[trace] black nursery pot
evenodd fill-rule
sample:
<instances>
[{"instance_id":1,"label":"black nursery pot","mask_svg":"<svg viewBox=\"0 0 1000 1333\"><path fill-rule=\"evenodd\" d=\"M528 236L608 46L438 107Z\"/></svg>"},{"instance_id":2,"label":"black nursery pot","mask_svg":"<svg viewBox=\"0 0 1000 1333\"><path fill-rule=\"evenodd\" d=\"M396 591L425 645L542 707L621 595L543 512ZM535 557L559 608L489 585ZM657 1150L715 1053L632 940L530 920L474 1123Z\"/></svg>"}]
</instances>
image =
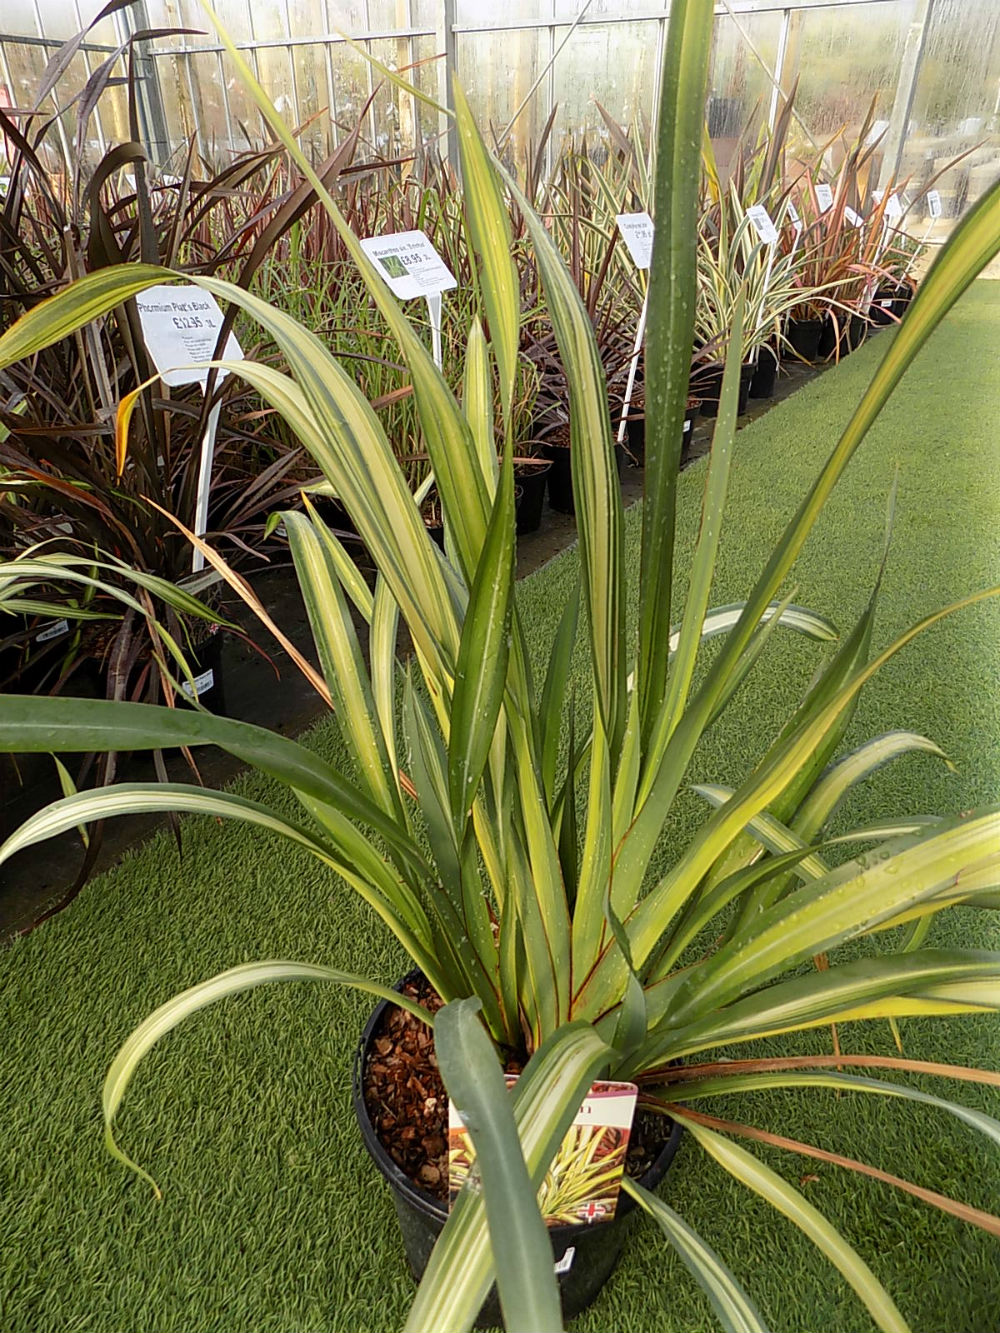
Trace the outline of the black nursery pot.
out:
<instances>
[{"instance_id":1,"label":"black nursery pot","mask_svg":"<svg viewBox=\"0 0 1000 1333\"><path fill-rule=\"evenodd\" d=\"M212 713L223 716L226 712L226 707L222 657L223 634L216 625L207 639L196 645L192 651L186 653L197 690L198 702ZM185 696L192 698L191 685L185 678L180 681Z\"/></svg>"},{"instance_id":2,"label":"black nursery pot","mask_svg":"<svg viewBox=\"0 0 1000 1333\"><path fill-rule=\"evenodd\" d=\"M765 345L760 348L760 353L750 385L749 396L756 400L771 398L774 394L778 368L778 360L776 352L770 345Z\"/></svg>"},{"instance_id":3,"label":"black nursery pot","mask_svg":"<svg viewBox=\"0 0 1000 1333\"><path fill-rule=\"evenodd\" d=\"M898 299L898 294L894 286L882 286L876 292L869 311L869 319L874 327L884 327L896 323L896 307Z\"/></svg>"},{"instance_id":4,"label":"black nursery pot","mask_svg":"<svg viewBox=\"0 0 1000 1333\"><path fill-rule=\"evenodd\" d=\"M692 389L701 399L701 414L707 417L716 417L718 414L724 370L724 366L719 363L708 368L692 380ZM738 401L738 415L745 413L747 409L751 383L755 368L750 364L742 364L740 371L740 379Z\"/></svg>"},{"instance_id":5,"label":"black nursery pot","mask_svg":"<svg viewBox=\"0 0 1000 1333\"><path fill-rule=\"evenodd\" d=\"M830 314L824 327L819 346L819 356L824 359L832 357L839 347L839 354L841 358L860 347L867 336L869 322L861 315L851 315L849 320L836 321Z\"/></svg>"},{"instance_id":6,"label":"black nursery pot","mask_svg":"<svg viewBox=\"0 0 1000 1333\"><path fill-rule=\"evenodd\" d=\"M545 444L545 452L552 465L548 475L548 492L550 508L558 512L571 515L575 514L569 446Z\"/></svg>"},{"instance_id":7,"label":"black nursery pot","mask_svg":"<svg viewBox=\"0 0 1000 1333\"><path fill-rule=\"evenodd\" d=\"M805 360L812 361L818 359L820 342L825 329L825 320L818 318L801 320L790 320L786 330L786 337L794 352Z\"/></svg>"},{"instance_id":8,"label":"black nursery pot","mask_svg":"<svg viewBox=\"0 0 1000 1333\"><path fill-rule=\"evenodd\" d=\"M540 527L546 487L551 466L549 461L540 459L536 462L518 464L516 471L517 496L516 501L516 531L519 536L536 532Z\"/></svg>"},{"instance_id":9,"label":"black nursery pot","mask_svg":"<svg viewBox=\"0 0 1000 1333\"><path fill-rule=\"evenodd\" d=\"M407 1259L414 1277L419 1280L425 1269L435 1243L448 1217L447 1206L412 1183L386 1152L369 1118L363 1095L363 1072L389 1002L383 1000L374 1010L365 1027L355 1055L352 1077L352 1101L364 1144L389 1187L400 1226ZM574 1317L594 1301L618 1263L635 1206L630 1196L620 1193L615 1217L609 1221L551 1228L548 1232L557 1271L564 1320ZM676 1121L659 1155L639 1182L647 1189L654 1190L666 1174L679 1145L683 1129ZM485 1329L501 1324L500 1302L494 1285L486 1299L475 1325ZM412 973L397 984L397 990L420 974Z\"/></svg>"}]
</instances>

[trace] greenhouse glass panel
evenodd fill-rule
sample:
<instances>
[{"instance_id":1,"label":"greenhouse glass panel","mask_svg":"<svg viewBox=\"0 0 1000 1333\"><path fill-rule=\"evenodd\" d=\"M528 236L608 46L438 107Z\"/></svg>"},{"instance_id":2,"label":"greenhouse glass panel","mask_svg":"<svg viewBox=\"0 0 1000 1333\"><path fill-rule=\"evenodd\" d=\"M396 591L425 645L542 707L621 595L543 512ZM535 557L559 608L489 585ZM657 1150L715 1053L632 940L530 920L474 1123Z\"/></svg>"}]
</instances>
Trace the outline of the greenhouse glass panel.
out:
<instances>
[{"instance_id":1,"label":"greenhouse glass panel","mask_svg":"<svg viewBox=\"0 0 1000 1333\"><path fill-rule=\"evenodd\" d=\"M1000 176L1000 9L995 0L938 0L932 14L901 164L901 174L912 178L911 194L932 182L941 195L942 215L932 230L932 236L944 236L956 218ZM927 214L926 202L918 205L918 213ZM960 163L948 166L959 154L965 154Z\"/></svg>"},{"instance_id":2,"label":"greenhouse glass panel","mask_svg":"<svg viewBox=\"0 0 1000 1333\"><path fill-rule=\"evenodd\" d=\"M708 128L720 170L725 174L737 139L742 135L753 141L767 116L773 87L773 77L777 67L782 16L779 12L716 17L706 113Z\"/></svg>"},{"instance_id":3,"label":"greenhouse glass panel","mask_svg":"<svg viewBox=\"0 0 1000 1333\"><path fill-rule=\"evenodd\" d=\"M657 50L658 24L647 22L577 27L556 60L553 71L554 101L558 108L555 124L555 144L568 137L578 140L584 133L607 132L597 104L601 104L615 121L627 128L636 123L641 127L643 140L648 137ZM566 30L556 28L556 45L565 37Z\"/></svg>"},{"instance_id":4,"label":"greenhouse glass panel","mask_svg":"<svg viewBox=\"0 0 1000 1333\"><path fill-rule=\"evenodd\" d=\"M915 9L915 0L898 0L893 4L874 3L808 10L793 16L785 62L785 79L799 78L795 107L813 136L818 140L827 139L843 129L855 130L861 125L873 98L877 98L875 116L888 123L895 95L899 65L907 30Z\"/></svg>"},{"instance_id":5,"label":"greenhouse glass panel","mask_svg":"<svg viewBox=\"0 0 1000 1333\"><path fill-rule=\"evenodd\" d=\"M475 117L484 128L499 138L527 97L527 102L511 129L509 148L516 162L522 162L529 145L536 146L550 108L536 95L529 95L547 60L547 38L542 30L524 28L513 32L462 34L457 41L457 67L458 75L468 95Z\"/></svg>"}]
</instances>

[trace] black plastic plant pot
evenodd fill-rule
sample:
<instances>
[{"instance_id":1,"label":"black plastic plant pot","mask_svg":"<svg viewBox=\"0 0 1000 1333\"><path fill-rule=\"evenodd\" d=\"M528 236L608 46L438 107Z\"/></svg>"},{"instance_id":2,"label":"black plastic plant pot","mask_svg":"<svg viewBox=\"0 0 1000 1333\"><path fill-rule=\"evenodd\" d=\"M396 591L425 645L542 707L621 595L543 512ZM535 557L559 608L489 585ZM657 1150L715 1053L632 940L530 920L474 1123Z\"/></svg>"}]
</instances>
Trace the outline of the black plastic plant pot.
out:
<instances>
[{"instance_id":1,"label":"black plastic plant pot","mask_svg":"<svg viewBox=\"0 0 1000 1333\"><path fill-rule=\"evenodd\" d=\"M897 323L896 308L898 297L895 287L883 286L876 291L869 312L869 320L874 327L883 327Z\"/></svg>"},{"instance_id":2,"label":"black plastic plant pot","mask_svg":"<svg viewBox=\"0 0 1000 1333\"><path fill-rule=\"evenodd\" d=\"M548 493L550 507L557 512L571 515L575 514L569 445L546 444L545 452L552 465L548 475Z\"/></svg>"},{"instance_id":3,"label":"black plastic plant pot","mask_svg":"<svg viewBox=\"0 0 1000 1333\"><path fill-rule=\"evenodd\" d=\"M701 403L699 399L692 399L686 408L682 428L682 441L681 448L682 456L689 451L693 439L694 423L701 410Z\"/></svg>"},{"instance_id":4,"label":"black plastic plant pot","mask_svg":"<svg viewBox=\"0 0 1000 1333\"><path fill-rule=\"evenodd\" d=\"M414 1278L419 1281L449 1213L445 1204L415 1185L389 1156L377 1135L364 1102L363 1076L371 1049L389 1002L381 1001L368 1020L355 1055L352 1079L352 1101L364 1144L377 1167L388 1184L400 1226L407 1259ZM548 1233L558 1277L563 1317L568 1320L590 1306L617 1266L636 1206L630 1196L621 1193L615 1217L609 1221L551 1228ZM682 1127L675 1121L665 1145L639 1183L651 1191L662 1181L675 1155L682 1136ZM490 1328L501 1324L499 1301L494 1286L486 1298L475 1327ZM420 974L412 973L397 984L396 990Z\"/></svg>"},{"instance_id":5,"label":"black plastic plant pot","mask_svg":"<svg viewBox=\"0 0 1000 1333\"><path fill-rule=\"evenodd\" d=\"M819 344L825 328L825 320L818 318L801 320L790 320L786 330L786 337L790 346L797 355L807 361L815 361L819 355Z\"/></svg>"},{"instance_id":6,"label":"black plastic plant pot","mask_svg":"<svg viewBox=\"0 0 1000 1333\"><path fill-rule=\"evenodd\" d=\"M645 420L644 415L634 417L630 415L626 423L626 445L632 464L637 467L644 467L645 453Z\"/></svg>"},{"instance_id":7,"label":"black plastic plant pot","mask_svg":"<svg viewBox=\"0 0 1000 1333\"><path fill-rule=\"evenodd\" d=\"M516 500L516 531L519 536L535 532L540 528L547 482L551 464L548 460L539 459L535 462L519 464L516 470L517 495Z\"/></svg>"},{"instance_id":8,"label":"black plastic plant pot","mask_svg":"<svg viewBox=\"0 0 1000 1333\"><path fill-rule=\"evenodd\" d=\"M714 365L698 375L697 379L692 381L692 387L701 399L701 415L714 418L718 415L724 369L723 365ZM751 384L755 368L751 363L741 365L738 401L738 415L744 414L747 409Z\"/></svg>"},{"instance_id":9,"label":"black plastic plant pot","mask_svg":"<svg viewBox=\"0 0 1000 1333\"><path fill-rule=\"evenodd\" d=\"M852 315L847 329L846 344L846 351L852 351L857 350L867 338L869 329L869 321L864 315Z\"/></svg>"},{"instance_id":10,"label":"black plastic plant pot","mask_svg":"<svg viewBox=\"0 0 1000 1333\"><path fill-rule=\"evenodd\" d=\"M225 715L226 709L224 678L222 664L222 648L224 636L217 626L213 626L210 635L195 647L193 651L186 652L197 692L198 703L214 714ZM191 683L182 678L181 686L186 696L192 697Z\"/></svg>"},{"instance_id":11,"label":"black plastic plant pot","mask_svg":"<svg viewBox=\"0 0 1000 1333\"><path fill-rule=\"evenodd\" d=\"M759 356L750 385L749 396L756 400L771 398L774 394L778 368L778 360L774 349L767 344L761 347Z\"/></svg>"}]
</instances>

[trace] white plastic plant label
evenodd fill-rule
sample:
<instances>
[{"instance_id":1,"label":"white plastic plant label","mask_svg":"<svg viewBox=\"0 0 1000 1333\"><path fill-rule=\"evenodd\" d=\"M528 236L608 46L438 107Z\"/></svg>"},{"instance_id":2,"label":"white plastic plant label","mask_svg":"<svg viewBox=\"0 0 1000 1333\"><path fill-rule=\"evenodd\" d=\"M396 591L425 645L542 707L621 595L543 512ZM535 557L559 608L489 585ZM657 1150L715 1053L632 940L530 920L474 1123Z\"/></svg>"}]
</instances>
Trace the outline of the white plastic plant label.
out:
<instances>
[{"instance_id":1,"label":"white plastic plant label","mask_svg":"<svg viewBox=\"0 0 1000 1333\"><path fill-rule=\"evenodd\" d=\"M787 202L787 210L789 219L796 231L800 231L803 225L797 209L793 201L790 198Z\"/></svg>"},{"instance_id":2,"label":"white plastic plant label","mask_svg":"<svg viewBox=\"0 0 1000 1333\"><path fill-rule=\"evenodd\" d=\"M638 269L649 269L651 264L654 230L653 222L648 212L617 215L616 222L634 263Z\"/></svg>"},{"instance_id":3,"label":"white plastic plant label","mask_svg":"<svg viewBox=\"0 0 1000 1333\"><path fill-rule=\"evenodd\" d=\"M820 211L824 213L832 207L833 201L833 194L831 184L822 182L816 184L815 188L816 198Z\"/></svg>"},{"instance_id":4,"label":"white plastic plant label","mask_svg":"<svg viewBox=\"0 0 1000 1333\"><path fill-rule=\"evenodd\" d=\"M889 196L885 206L884 215L890 222L898 221L903 215L903 209L897 193L894 193Z\"/></svg>"},{"instance_id":5,"label":"white plastic plant label","mask_svg":"<svg viewBox=\"0 0 1000 1333\"><path fill-rule=\"evenodd\" d=\"M874 146L881 138L889 128L889 121L884 119L879 119L874 122L869 133L864 142L864 146Z\"/></svg>"},{"instance_id":6,"label":"white plastic plant label","mask_svg":"<svg viewBox=\"0 0 1000 1333\"><path fill-rule=\"evenodd\" d=\"M151 286L135 297L146 347L163 382L171 386L197 383L205 387L209 374L208 366L197 365L212 360L224 316L213 296L192 285L164 285ZM231 332L226 342L222 360L242 360L244 355L236 338ZM227 372L220 370L218 374L221 378Z\"/></svg>"},{"instance_id":7,"label":"white plastic plant label","mask_svg":"<svg viewBox=\"0 0 1000 1333\"><path fill-rule=\"evenodd\" d=\"M765 244L774 244L778 239L778 232L766 208L760 204L754 204L747 209L747 214L761 242Z\"/></svg>"},{"instance_id":8,"label":"white plastic plant label","mask_svg":"<svg viewBox=\"0 0 1000 1333\"><path fill-rule=\"evenodd\" d=\"M571 1270L575 1256L576 1250L576 1246L569 1246L559 1260L554 1263L554 1270L557 1275L563 1275L567 1273Z\"/></svg>"},{"instance_id":9,"label":"white plastic plant label","mask_svg":"<svg viewBox=\"0 0 1000 1333\"><path fill-rule=\"evenodd\" d=\"M864 226L864 218L849 206L845 206L844 210L844 214L847 220L854 226L859 228Z\"/></svg>"},{"instance_id":10,"label":"white plastic plant label","mask_svg":"<svg viewBox=\"0 0 1000 1333\"><path fill-rule=\"evenodd\" d=\"M182 682L182 690L191 699L195 694L199 697L210 691L214 686L214 670L210 668L193 678L194 689L192 689L192 682L186 680Z\"/></svg>"},{"instance_id":11,"label":"white plastic plant label","mask_svg":"<svg viewBox=\"0 0 1000 1333\"><path fill-rule=\"evenodd\" d=\"M69 633L69 622L65 618L50 622L43 627L39 633L35 635L35 643L45 643L64 636Z\"/></svg>"},{"instance_id":12,"label":"white plastic plant label","mask_svg":"<svg viewBox=\"0 0 1000 1333\"><path fill-rule=\"evenodd\" d=\"M929 216L933 219L941 218L942 214L942 203L939 191L932 190L927 193L926 199Z\"/></svg>"},{"instance_id":13,"label":"white plastic plant label","mask_svg":"<svg viewBox=\"0 0 1000 1333\"><path fill-rule=\"evenodd\" d=\"M634 1083L604 1081L593 1084L555 1156L538 1195L538 1204L547 1226L586 1224L614 1218L636 1105L638 1090ZM453 1206L474 1161L475 1153L468 1131L454 1103L448 1099L448 1161L449 1207ZM517 1075L506 1075L508 1090L517 1082Z\"/></svg>"},{"instance_id":14,"label":"white plastic plant label","mask_svg":"<svg viewBox=\"0 0 1000 1333\"><path fill-rule=\"evenodd\" d=\"M363 239L359 242L365 254L374 264L380 275L395 296L403 301L455 289L458 285L456 279L423 232L410 231Z\"/></svg>"}]
</instances>

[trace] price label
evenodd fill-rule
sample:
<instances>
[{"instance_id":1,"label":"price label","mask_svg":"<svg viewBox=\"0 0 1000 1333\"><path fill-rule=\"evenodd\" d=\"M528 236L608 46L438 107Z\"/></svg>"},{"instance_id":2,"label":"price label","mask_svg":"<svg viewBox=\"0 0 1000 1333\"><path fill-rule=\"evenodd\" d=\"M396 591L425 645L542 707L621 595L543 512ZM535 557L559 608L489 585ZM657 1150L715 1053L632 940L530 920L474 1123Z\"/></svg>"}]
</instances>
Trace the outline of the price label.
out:
<instances>
[{"instance_id":1,"label":"price label","mask_svg":"<svg viewBox=\"0 0 1000 1333\"><path fill-rule=\"evenodd\" d=\"M902 217L903 213L903 209L897 194L894 193L889 196L885 206L884 215L889 221L896 221Z\"/></svg>"},{"instance_id":2,"label":"price label","mask_svg":"<svg viewBox=\"0 0 1000 1333\"><path fill-rule=\"evenodd\" d=\"M769 214L763 205L757 204L747 208L747 214L760 240L765 244L774 244L778 239L778 233Z\"/></svg>"},{"instance_id":3,"label":"price label","mask_svg":"<svg viewBox=\"0 0 1000 1333\"><path fill-rule=\"evenodd\" d=\"M60 619L48 623L35 637L35 643L45 643L64 636L69 633L69 622L65 619Z\"/></svg>"},{"instance_id":4,"label":"price label","mask_svg":"<svg viewBox=\"0 0 1000 1333\"><path fill-rule=\"evenodd\" d=\"M618 215L616 219L620 231L635 265L640 269L648 269L651 263L654 231L653 222L648 212Z\"/></svg>"},{"instance_id":5,"label":"price label","mask_svg":"<svg viewBox=\"0 0 1000 1333\"><path fill-rule=\"evenodd\" d=\"M593 1085L568 1131L538 1195L539 1206L548 1226L553 1227L567 1220L566 1213L571 1213L576 1224L600 1222L614 1217L635 1109L638 1090L636 1084L604 1081ZM475 1152L466 1127L454 1103L449 1100L449 1148L448 1157L449 1208L453 1205L473 1163ZM575 1173L576 1191L572 1203L558 1202L556 1180L571 1170ZM506 1075L508 1091L516 1081L517 1075Z\"/></svg>"},{"instance_id":6,"label":"price label","mask_svg":"<svg viewBox=\"0 0 1000 1333\"><path fill-rule=\"evenodd\" d=\"M194 285L157 285L146 289L135 298L147 350L163 382L172 386L196 383L206 386L210 368L199 364L212 359L223 322L223 313L214 298ZM223 360L243 360L243 353L235 336L230 332L224 349ZM228 372L219 370L219 377Z\"/></svg>"},{"instance_id":7,"label":"price label","mask_svg":"<svg viewBox=\"0 0 1000 1333\"><path fill-rule=\"evenodd\" d=\"M942 217L942 203L939 191L933 189L927 193L926 199L928 212L931 219L936 219Z\"/></svg>"},{"instance_id":8,"label":"price label","mask_svg":"<svg viewBox=\"0 0 1000 1333\"><path fill-rule=\"evenodd\" d=\"M833 199L833 195L832 188L829 183L818 183L815 187L816 198L821 213L824 213L832 207Z\"/></svg>"},{"instance_id":9,"label":"price label","mask_svg":"<svg viewBox=\"0 0 1000 1333\"><path fill-rule=\"evenodd\" d=\"M846 219L856 227L861 228L864 224L864 218L849 206L845 206L844 212Z\"/></svg>"},{"instance_id":10,"label":"price label","mask_svg":"<svg viewBox=\"0 0 1000 1333\"><path fill-rule=\"evenodd\" d=\"M360 245L394 295L403 301L456 289L458 282L422 231L408 231L385 236L362 239Z\"/></svg>"},{"instance_id":11,"label":"price label","mask_svg":"<svg viewBox=\"0 0 1000 1333\"><path fill-rule=\"evenodd\" d=\"M210 668L193 678L193 689L192 682L186 680L181 683L181 688L187 697L192 698L196 696L200 697L209 691L214 687L214 670Z\"/></svg>"}]
</instances>

